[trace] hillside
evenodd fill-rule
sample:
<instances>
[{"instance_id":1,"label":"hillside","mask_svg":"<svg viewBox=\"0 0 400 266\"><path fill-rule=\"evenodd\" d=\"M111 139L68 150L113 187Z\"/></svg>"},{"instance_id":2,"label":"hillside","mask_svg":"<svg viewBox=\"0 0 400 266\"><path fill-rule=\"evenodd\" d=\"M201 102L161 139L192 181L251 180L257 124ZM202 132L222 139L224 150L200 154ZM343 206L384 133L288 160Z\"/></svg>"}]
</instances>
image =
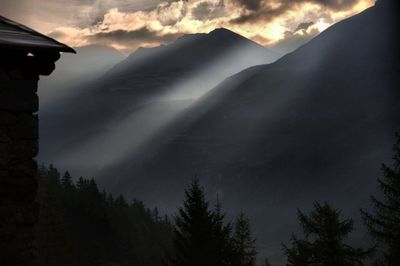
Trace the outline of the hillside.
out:
<instances>
[{"instance_id":1,"label":"hillside","mask_svg":"<svg viewBox=\"0 0 400 266\"><path fill-rule=\"evenodd\" d=\"M399 129L400 114L399 70L399 28L395 11L390 5L390 1L380 1L376 6L331 27L307 44L272 64L253 67L229 78L193 104L183 115L175 119L171 125L149 140L139 149L132 151L125 161L109 169L120 173L113 178L109 178L108 171L103 171L101 183L115 191L136 195L150 204L155 204L169 211L174 209L181 196L177 193L187 181L195 175L203 179L212 194L218 193L230 209L246 209L257 223L256 228L260 248L266 251L272 262L280 262L280 242L290 237L290 232L295 230L296 208L306 209L316 200L327 200L336 204L347 215L357 217L358 209L368 202L369 195L374 191L376 178L380 176L380 164L390 160L395 131Z\"/></svg>"},{"instance_id":2,"label":"hillside","mask_svg":"<svg viewBox=\"0 0 400 266\"><path fill-rule=\"evenodd\" d=\"M190 104L227 77L253 65L272 62L277 59L278 55L246 38L226 29L217 29L207 34L199 34L185 35L172 44L153 48L140 48L101 77L93 79L70 89L75 92L41 109L41 149L39 157L42 161L55 163L65 169L77 170L79 173L95 175L98 169L117 163L136 146L158 132L177 116ZM122 139L129 141L123 143Z\"/></svg>"}]
</instances>

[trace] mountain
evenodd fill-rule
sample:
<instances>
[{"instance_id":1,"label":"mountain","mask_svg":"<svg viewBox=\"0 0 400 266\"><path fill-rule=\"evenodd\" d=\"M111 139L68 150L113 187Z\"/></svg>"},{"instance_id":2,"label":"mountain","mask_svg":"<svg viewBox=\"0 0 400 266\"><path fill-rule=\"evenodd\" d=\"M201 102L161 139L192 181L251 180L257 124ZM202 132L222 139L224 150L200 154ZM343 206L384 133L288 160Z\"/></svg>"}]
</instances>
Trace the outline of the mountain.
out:
<instances>
[{"instance_id":1,"label":"mountain","mask_svg":"<svg viewBox=\"0 0 400 266\"><path fill-rule=\"evenodd\" d=\"M41 147L39 160L56 163L60 168L76 169L80 174L94 175L106 166L114 164L134 147L141 144L152 135L163 128L195 100L229 76L250 66L271 62L277 59L279 55L231 31L221 28L206 34L195 34L182 36L175 43L154 48L141 48L116 65L102 76L72 88L73 93L41 109ZM90 63L92 67L96 65L96 61Z\"/></svg>"},{"instance_id":2,"label":"mountain","mask_svg":"<svg viewBox=\"0 0 400 266\"><path fill-rule=\"evenodd\" d=\"M39 84L40 88L39 92L42 105L46 108L47 104L53 104L51 103L71 93L72 88L77 87L78 84L84 83L102 76L117 63L123 60L125 56L113 48L104 46L94 45L75 48L77 55L73 54L63 54L63 60L58 61L56 69L53 74L47 77L41 77Z\"/></svg>"},{"instance_id":3,"label":"mountain","mask_svg":"<svg viewBox=\"0 0 400 266\"><path fill-rule=\"evenodd\" d=\"M281 242L289 240L291 232L296 231L296 213L297 207L307 211L315 200L326 200L343 210L343 214L358 219L359 207L367 207L369 196L376 189L376 179L381 176L380 167L382 162L390 162L395 131L400 129L399 52L399 25L395 8L391 7L391 1L379 1L376 5L355 16L334 25L305 45L271 64L251 67L227 79L188 107L183 115L177 117L165 128L152 137L143 145L125 156L125 161L109 169L103 169L99 182L116 192L137 197L166 211L174 212L182 197L182 188L196 174L213 196L217 194L228 210L237 211L243 209L251 216L261 253L268 256L272 264L282 264ZM363 241L362 227L358 224L359 234L355 241Z\"/></svg>"},{"instance_id":4,"label":"mountain","mask_svg":"<svg viewBox=\"0 0 400 266\"><path fill-rule=\"evenodd\" d=\"M229 73L233 74L238 71L242 70L247 66L272 62L278 58L278 54L271 52L263 47L244 37L221 27L207 34L197 34L185 35L170 45L147 49L141 48L130 56L130 57L114 67L105 77L106 83L105 90L119 90L123 93L146 95L152 95L159 90L165 90L174 83L181 82L193 75L197 75L211 67L215 68L213 73L206 71L211 77L207 76L207 80L215 80L222 81L226 76L221 74ZM193 95L187 94L188 97L199 96L193 91ZM216 68L217 65L220 69Z\"/></svg>"}]
</instances>

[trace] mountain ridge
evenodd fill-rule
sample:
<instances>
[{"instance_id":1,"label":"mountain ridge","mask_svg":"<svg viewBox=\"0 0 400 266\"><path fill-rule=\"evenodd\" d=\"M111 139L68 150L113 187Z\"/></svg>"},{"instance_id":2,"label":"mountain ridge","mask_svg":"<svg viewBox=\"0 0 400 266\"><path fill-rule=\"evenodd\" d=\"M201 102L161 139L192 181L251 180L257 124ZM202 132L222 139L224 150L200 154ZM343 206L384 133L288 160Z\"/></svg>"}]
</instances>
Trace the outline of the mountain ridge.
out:
<instances>
[{"instance_id":1,"label":"mountain ridge","mask_svg":"<svg viewBox=\"0 0 400 266\"><path fill-rule=\"evenodd\" d=\"M399 28L394 10L378 5L331 27L307 44L271 64L252 67L228 78L188 108L184 115L176 120L170 128L165 129L142 148L128 156L126 161L105 171L101 181L104 185L127 195L134 195L169 212L181 200L177 194L194 174L200 177L212 196L217 194L231 210L246 209L255 222L255 229L261 246L279 246L285 235L289 237L291 231L295 231L295 214L297 208L307 209L315 200L329 200L351 217L367 204L369 195L374 190L376 178L380 176L379 164L390 160L395 131L399 129L400 113L399 104L399 51L395 49L399 44ZM282 263L282 256L277 249L269 249L261 252L271 258L271 262ZM107 182L107 173L117 173L117 178Z\"/></svg>"},{"instance_id":2,"label":"mountain ridge","mask_svg":"<svg viewBox=\"0 0 400 266\"><path fill-rule=\"evenodd\" d=\"M192 35L175 43L154 48L143 48L133 53L124 60L116 65L100 78L75 90L80 92L69 98L64 98L62 103L58 104L55 110L44 110L42 116L42 147L40 157L45 161L56 158L61 154L80 147L80 143L88 141L103 133L114 130L115 125L109 126L106 125L125 120L130 116L135 116L135 112L142 110L147 103L152 108L158 108L151 102L171 101L196 98L217 84L226 77L254 64L270 62L275 60L278 55L244 37L225 29L219 29L208 34ZM175 112L181 111L186 104L176 108ZM56 134L49 128L56 128Z\"/></svg>"}]
</instances>

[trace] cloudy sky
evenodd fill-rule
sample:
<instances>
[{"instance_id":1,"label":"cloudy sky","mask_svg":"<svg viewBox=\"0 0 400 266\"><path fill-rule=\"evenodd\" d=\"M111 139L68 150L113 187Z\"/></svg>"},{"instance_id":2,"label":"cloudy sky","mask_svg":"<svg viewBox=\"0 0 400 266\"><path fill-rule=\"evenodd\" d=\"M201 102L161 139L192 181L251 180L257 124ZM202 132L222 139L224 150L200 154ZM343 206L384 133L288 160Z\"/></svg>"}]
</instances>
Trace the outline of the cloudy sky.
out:
<instances>
[{"instance_id":1,"label":"cloudy sky","mask_svg":"<svg viewBox=\"0 0 400 266\"><path fill-rule=\"evenodd\" d=\"M243 35L267 47L278 45L284 47L311 38L332 24L361 11L374 4L375 0L0 0L0 14L23 23L70 45L75 47L93 44L109 45L125 52L134 51L138 46L149 47L170 43L183 34L194 33L204 33L220 27L224 27Z\"/></svg>"}]
</instances>

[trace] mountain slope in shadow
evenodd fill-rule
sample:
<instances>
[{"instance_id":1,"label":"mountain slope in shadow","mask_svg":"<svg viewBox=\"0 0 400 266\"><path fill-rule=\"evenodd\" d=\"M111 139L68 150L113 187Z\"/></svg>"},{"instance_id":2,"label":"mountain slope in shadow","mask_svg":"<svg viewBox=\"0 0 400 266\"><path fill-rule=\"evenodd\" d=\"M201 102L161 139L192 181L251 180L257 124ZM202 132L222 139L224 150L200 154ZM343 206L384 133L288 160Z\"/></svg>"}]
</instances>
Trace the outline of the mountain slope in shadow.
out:
<instances>
[{"instance_id":1,"label":"mountain slope in shadow","mask_svg":"<svg viewBox=\"0 0 400 266\"><path fill-rule=\"evenodd\" d=\"M90 45L86 46L75 48L77 55L73 54L63 54L63 60L58 61L56 69L52 75L47 77L42 77L39 84L40 90L38 91L41 102L41 108L47 109L49 105L72 93L73 88L79 87L79 84L88 82L92 80L97 79L103 75L115 65L126 58L123 54L111 47L96 45Z\"/></svg>"},{"instance_id":2,"label":"mountain slope in shadow","mask_svg":"<svg viewBox=\"0 0 400 266\"><path fill-rule=\"evenodd\" d=\"M327 200L343 210L343 214L357 219L359 208L367 205L369 196L375 189L381 163L390 161L395 131L400 129L399 52L399 23L390 1L378 1L376 6L331 27L307 44L272 64L253 67L229 78L196 102L169 127L153 138L141 149L131 153L124 162L103 172L101 183L117 192L138 197L167 211L174 211L181 200L183 187L195 175L199 176L214 197L217 193L229 210L246 210L254 221L258 242L263 253L271 258L271 262L282 263L280 243L288 240L291 232L296 230L296 208L308 209L314 200Z\"/></svg>"},{"instance_id":3,"label":"mountain slope in shadow","mask_svg":"<svg viewBox=\"0 0 400 266\"><path fill-rule=\"evenodd\" d=\"M143 137L150 135L165 124L170 115L180 112L191 102L205 93L219 83L225 78L252 65L272 62L277 59L278 55L246 38L226 29L217 29L207 34L185 35L172 44L153 48L140 48L101 77L74 89L77 93L62 99L48 108L43 109L41 115L41 145L40 160L53 162L62 168L67 167L82 171L81 164L88 157L96 156L100 153L110 153L111 149L117 153L120 146L129 147L130 136L134 137L133 143L139 143ZM113 162L98 160L95 167L102 167ZM127 145L115 145L115 142L120 142L120 138L126 138ZM89 174L97 174L91 165L86 165ZM118 132L126 132L126 136L121 136ZM138 133L137 128L141 129L143 133ZM100 141L102 148L98 149ZM144 119L147 125L143 126Z\"/></svg>"}]
</instances>

